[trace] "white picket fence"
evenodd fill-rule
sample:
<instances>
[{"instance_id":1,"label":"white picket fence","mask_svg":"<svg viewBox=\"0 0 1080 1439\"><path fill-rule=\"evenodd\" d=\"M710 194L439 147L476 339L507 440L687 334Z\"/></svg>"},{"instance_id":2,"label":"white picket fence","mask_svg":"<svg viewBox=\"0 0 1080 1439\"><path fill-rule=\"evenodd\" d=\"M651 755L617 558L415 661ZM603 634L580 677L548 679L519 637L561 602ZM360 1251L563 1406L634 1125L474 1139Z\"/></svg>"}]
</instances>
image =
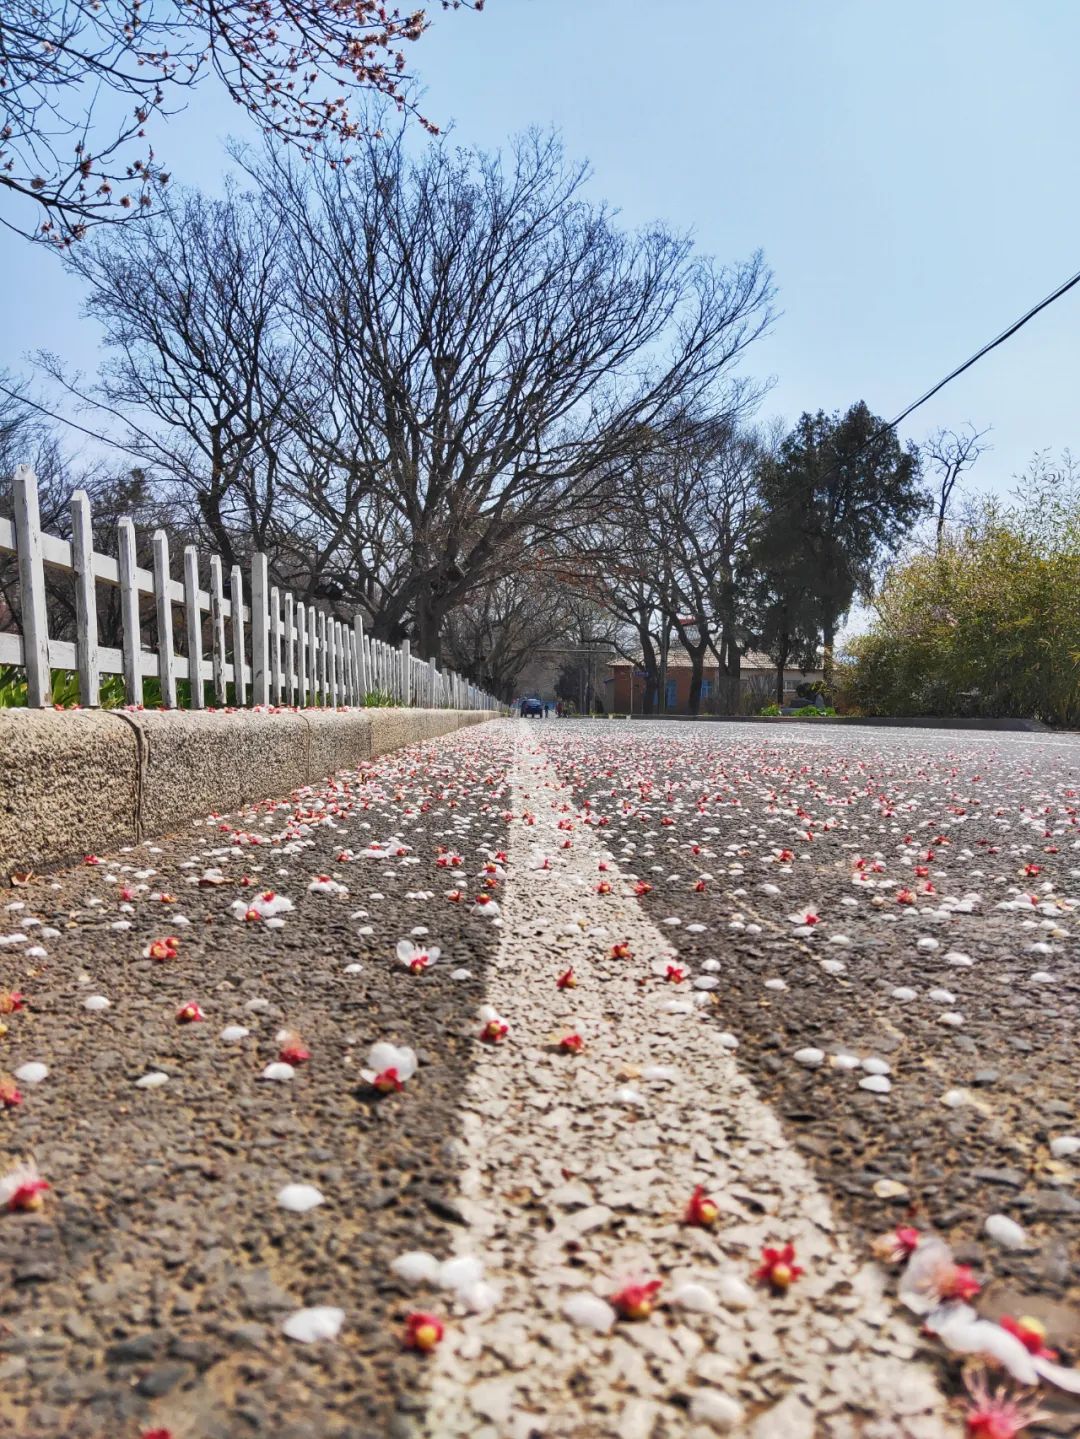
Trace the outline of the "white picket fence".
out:
<instances>
[{"instance_id":1,"label":"white picket fence","mask_svg":"<svg viewBox=\"0 0 1080 1439\"><path fill-rule=\"evenodd\" d=\"M153 573L135 565L136 539L133 520L123 517L118 523L118 560L93 551L90 506L86 492L76 491L70 502L73 538L70 542L41 531L36 475L25 465L17 467L13 483L14 522L0 518L0 552L17 556L23 634L0 632L0 663L24 668L30 707L51 705L51 670L77 672L81 705L99 707L101 675L123 675L127 703L142 704L144 676L157 676L165 708L177 708L177 680L192 680L190 708L204 709L208 684L216 706L229 704L227 686L234 685L234 705L360 706L369 692L388 693L397 704L436 708L498 710L498 701L462 677L411 655L407 638L398 648L366 635L361 615L356 615L351 626L269 584L266 555L255 553L250 564L248 604L240 566L232 566L226 598L221 558L209 556L210 591L199 588L200 557L196 545L184 546L182 583L171 576L168 534L159 528L153 535ZM73 574L76 606L76 642L51 639L48 632L45 567ZM122 650L98 644L97 584L115 587L120 593ZM139 612L142 595L155 600L156 650L144 646ZM183 611L186 654L177 654L174 641L174 608ZM209 658L204 656L204 624L209 615Z\"/></svg>"}]
</instances>

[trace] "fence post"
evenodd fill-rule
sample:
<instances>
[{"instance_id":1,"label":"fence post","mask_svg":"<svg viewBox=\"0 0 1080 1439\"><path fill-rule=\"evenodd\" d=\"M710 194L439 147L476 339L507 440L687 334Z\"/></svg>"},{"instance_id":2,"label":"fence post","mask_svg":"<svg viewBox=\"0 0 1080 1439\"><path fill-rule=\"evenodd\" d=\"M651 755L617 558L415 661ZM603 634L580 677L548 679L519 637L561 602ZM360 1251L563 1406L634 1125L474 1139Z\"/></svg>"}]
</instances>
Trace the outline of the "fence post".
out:
<instances>
[{"instance_id":1,"label":"fence post","mask_svg":"<svg viewBox=\"0 0 1080 1439\"><path fill-rule=\"evenodd\" d=\"M187 634L188 665L191 709L201 709L205 707L204 683L202 673L202 622L199 601L198 551L194 545L187 545L184 551L184 584Z\"/></svg>"},{"instance_id":2,"label":"fence post","mask_svg":"<svg viewBox=\"0 0 1080 1439\"><path fill-rule=\"evenodd\" d=\"M284 701L290 708L295 704L296 684L295 657L296 659L294 620L294 601L291 591L285 591L284 603L285 649L284 672Z\"/></svg>"},{"instance_id":3,"label":"fence post","mask_svg":"<svg viewBox=\"0 0 1080 1439\"><path fill-rule=\"evenodd\" d=\"M366 640L364 633L363 620L361 614L355 614L353 624L353 638L357 685L357 703L361 706L366 705L366 695L368 687L368 669L365 650Z\"/></svg>"},{"instance_id":4,"label":"fence post","mask_svg":"<svg viewBox=\"0 0 1080 1439\"><path fill-rule=\"evenodd\" d=\"M125 516L118 521L118 567L120 583L124 681L127 703L141 705L143 700L141 662L140 608L135 576L136 540L134 526L130 517Z\"/></svg>"},{"instance_id":5,"label":"fence post","mask_svg":"<svg viewBox=\"0 0 1080 1439\"><path fill-rule=\"evenodd\" d=\"M318 671L318 645L317 616L313 605L308 603L308 703L313 707L318 705L317 675Z\"/></svg>"},{"instance_id":6,"label":"fence post","mask_svg":"<svg viewBox=\"0 0 1080 1439\"><path fill-rule=\"evenodd\" d=\"M270 593L270 649L271 671L271 696L274 704L278 706L281 702L282 670L281 624L280 605L280 592L278 586L272 586Z\"/></svg>"},{"instance_id":7,"label":"fence post","mask_svg":"<svg viewBox=\"0 0 1080 1439\"><path fill-rule=\"evenodd\" d=\"M212 681L215 706L227 705L227 686L225 674L226 658L222 562L216 554L210 557L210 617L212 668Z\"/></svg>"},{"instance_id":8,"label":"fence post","mask_svg":"<svg viewBox=\"0 0 1080 1439\"><path fill-rule=\"evenodd\" d=\"M297 635L297 702L300 708L305 708L307 700L307 655L308 651L307 630L307 609L303 602L297 602L296 607Z\"/></svg>"},{"instance_id":9,"label":"fence post","mask_svg":"<svg viewBox=\"0 0 1080 1439\"><path fill-rule=\"evenodd\" d=\"M158 655L158 674L162 704L168 709L175 709L177 704L172 613L171 580L168 535L160 528L154 531L153 540L154 585L155 590Z\"/></svg>"},{"instance_id":10,"label":"fence post","mask_svg":"<svg viewBox=\"0 0 1080 1439\"><path fill-rule=\"evenodd\" d=\"M399 652L400 656L401 685L400 696L401 703L406 707L410 707L412 696L412 686L411 645L408 638L404 638L401 643Z\"/></svg>"},{"instance_id":11,"label":"fence post","mask_svg":"<svg viewBox=\"0 0 1080 1439\"><path fill-rule=\"evenodd\" d=\"M439 676L437 666L434 658L429 660L429 668L430 706L433 708L441 708L441 698L438 687L439 683Z\"/></svg>"},{"instance_id":12,"label":"fence post","mask_svg":"<svg viewBox=\"0 0 1080 1439\"><path fill-rule=\"evenodd\" d=\"M264 554L257 552L252 555L251 568L251 607L252 657L252 704L257 705L268 705L270 693L268 613L268 580L267 559Z\"/></svg>"},{"instance_id":13,"label":"fence post","mask_svg":"<svg viewBox=\"0 0 1080 1439\"><path fill-rule=\"evenodd\" d=\"M93 542L90 504L86 492L79 490L73 494L70 504L72 527L72 551L75 580L76 620L76 653L80 701L83 706L95 708L100 705L100 690L96 590L93 568Z\"/></svg>"},{"instance_id":14,"label":"fence post","mask_svg":"<svg viewBox=\"0 0 1080 1439\"><path fill-rule=\"evenodd\" d=\"M18 465L13 481L16 539L20 585L25 670L27 679L27 699L29 707L44 707L52 702L47 612L37 484L36 476L29 466Z\"/></svg>"},{"instance_id":15,"label":"fence post","mask_svg":"<svg viewBox=\"0 0 1080 1439\"><path fill-rule=\"evenodd\" d=\"M234 678L234 703L242 708L246 703L246 692L244 628L243 611L244 610L242 573L239 565L234 565L231 570L230 589L231 613L231 632Z\"/></svg>"},{"instance_id":16,"label":"fence post","mask_svg":"<svg viewBox=\"0 0 1080 1439\"><path fill-rule=\"evenodd\" d=\"M326 674L326 702L331 708L336 708L338 702L337 683L337 658L336 629L335 622L332 616L328 616L326 623L327 649Z\"/></svg>"}]
</instances>

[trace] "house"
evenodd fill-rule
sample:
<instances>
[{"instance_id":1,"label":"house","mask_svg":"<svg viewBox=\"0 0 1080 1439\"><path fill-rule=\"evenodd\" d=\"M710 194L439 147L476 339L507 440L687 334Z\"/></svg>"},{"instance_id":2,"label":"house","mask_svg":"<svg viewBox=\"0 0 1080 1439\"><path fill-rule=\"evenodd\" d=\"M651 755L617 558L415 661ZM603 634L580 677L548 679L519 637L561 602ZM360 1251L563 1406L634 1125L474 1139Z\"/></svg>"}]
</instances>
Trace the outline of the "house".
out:
<instances>
[{"instance_id":1,"label":"house","mask_svg":"<svg viewBox=\"0 0 1080 1439\"><path fill-rule=\"evenodd\" d=\"M776 700L777 668L765 654L749 652L742 657L738 689L735 694L732 680L721 673L715 660L704 665L699 714L753 714ZM608 664L602 692L606 709L617 714L642 713L645 701L646 677L640 662L618 657ZM667 658L660 710L670 714L688 714L692 667L690 658L681 647L673 646ZM785 703L797 702L795 695L796 686L822 679L822 670L789 668L784 671Z\"/></svg>"}]
</instances>

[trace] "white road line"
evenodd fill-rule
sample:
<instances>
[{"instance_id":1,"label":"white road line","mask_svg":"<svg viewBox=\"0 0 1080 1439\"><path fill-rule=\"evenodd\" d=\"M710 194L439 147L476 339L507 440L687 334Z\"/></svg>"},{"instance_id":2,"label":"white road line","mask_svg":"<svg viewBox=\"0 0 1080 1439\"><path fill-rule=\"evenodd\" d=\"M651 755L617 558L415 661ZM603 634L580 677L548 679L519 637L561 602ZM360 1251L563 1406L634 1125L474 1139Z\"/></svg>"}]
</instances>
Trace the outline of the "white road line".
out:
<instances>
[{"instance_id":1,"label":"white road line","mask_svg":"<svg viewBox=\"0 0 1080 1439\"><path fill-rule=\"evenodd\" d=\"M705 1390L731 1397L746 1411L737 1431L761 1439L936 1439L958 1433L929 1365L915 1359L916 1333L883 1294L882 1273L852 1253L808 1167L710 1025L696 1013L668 1013L676 988L645 975L673 946L642 912L614 865L601 877L602 833L575 822L572 849L562 850L555 773L523 726L517 742L512 810L534 812L535 825L513 822L502 942L489 975L488 998L511 1025L507 1043L481 1052L464 1098L462 1209L469 1224L457 1249L482 1256L504 1295L495 1310L454 1319L431 1363L427 1435L476 1439L663 1439L716 1432L691 1417ZM661 1306L647 1321L620 1323L609 1336L571 1326L561 1312L568 1296L582 1292L609 1293L631 1280L663 1279L662 1299L690 1279L716 1293L723 1275L749 1278L763 1245L793 1241L807 1273L782 1299L756 1288L743 1311L719 1305L710 1313ZM703 1183L722 1211L716 1230L689 1229L680 1219L696 1183ZM577 1057L557 1052L556 1041L569 1030L582 1034L587 1050ZM677 1076L670 1083L632 1077L650 1065L672 1066ZM615 1102L615 1092L629 1082L645 1097L641 1108ZM572 964L579 987L560 991L555 979ZM610 959L611 943L626 940L634 957ZM553 857L550 871L534 867L540 850ZM610 896L594 892L599 877L613 882Z\"/></svg>"}]
</instances>

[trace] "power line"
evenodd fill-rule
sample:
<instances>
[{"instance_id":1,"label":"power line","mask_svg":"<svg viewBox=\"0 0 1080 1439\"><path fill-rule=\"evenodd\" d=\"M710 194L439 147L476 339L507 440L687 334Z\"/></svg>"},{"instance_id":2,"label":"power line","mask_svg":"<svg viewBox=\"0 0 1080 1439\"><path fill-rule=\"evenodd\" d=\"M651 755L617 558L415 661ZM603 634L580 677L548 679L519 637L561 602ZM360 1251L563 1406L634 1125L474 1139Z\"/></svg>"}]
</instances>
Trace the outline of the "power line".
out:
<instances>
[{"instance_id":1,"label":"power line","mask_svg":"<svg viewBox=\"0 0 1080 1439\"><path fill-rule=\"evenodd\" d=\"M1031 308L995 338L986 344L927 391L869 438L863 448L867 447L883 435L894 429L912 413L991 351L1003 343L1043 310L1070 290L1080 282L1079 271Z\"/></svg>"},{"instance_id":2,"label":"power line","mask_svg":"<svg viewBox=\"0 0 1080 1439\"><path fill-rule=\"evenodd\" d=\"M140 454L112 438L103 435L48 409L36 401L23 394L12 390L0 381L0 392L20 404L28 406L56 422L67 426L109 447L120 450L146 464L146 456Z\"/></svg>"}]
</instances>

